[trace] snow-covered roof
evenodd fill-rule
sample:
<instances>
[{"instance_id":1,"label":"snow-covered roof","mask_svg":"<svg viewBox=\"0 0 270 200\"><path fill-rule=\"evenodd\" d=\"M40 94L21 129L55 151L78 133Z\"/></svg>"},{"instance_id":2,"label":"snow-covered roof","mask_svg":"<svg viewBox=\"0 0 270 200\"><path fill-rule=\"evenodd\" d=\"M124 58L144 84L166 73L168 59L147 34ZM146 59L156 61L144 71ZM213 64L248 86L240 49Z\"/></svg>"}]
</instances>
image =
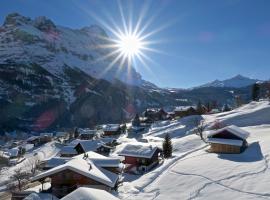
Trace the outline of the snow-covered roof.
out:
<instances>
[{"instance_id":1,"label":"snow-covered roof","mask_svg":"<svg viewBox=\"0 0 270 200\"><path fill-rule=\"evenodd\" d=\"M224 131L227 131L243 139L247 139L249 137L250 133L234 125L230 125L232 126L228 126L221 129L216 130L206 131L206 134L208 138L218 134Z\"/></svg>"},{"instance_id":2,"label":"snow-covered roof","mask_svg":"<svg viewBox=\"0 0 270 200\"><path fill-rule=\"evenodd\" d=\"M177 112L178 110L178 112L181 111L186 111L190 109L191 108L196 109L196 106L179 106L177 107L173 110Z\"/></svg>"},{"instance_id":3,"label":"snow-covered roof","mask_svg":"<svg viewBox=\"0 0 270 200\"><path fill-rule=\"evenodd\" d=\"M118 131L119 127L120 129L120 124L107 124L103 126L103 131Z\"/></svg>"},{"instance_id":4,"label":"snow-covered roof","mask_svg":"<svg viewBox=\"0 0 270 200\"><path fill-rule=\"evenodd\" d=\"M95 165L92 161L79 158L75 158L77 159L73 159L68 162L64 164L51 169L40 174L32 178L32 181L36 181L46 177L50 177L52 175L65 170L70 170L101 183L106 185L110 187L114 187L118 180L118 175L111 172Z\"/></svg>"},{"instance_id":5,"label":"snow-covered roof","mask_svg":"<svg viewBox=\"0 0 270 200\"><path fill-rule=\"evenodd\" d=\"M9 150L9 156L12 157L17 157L19 153L19 149L16 147Z\"/></svg>"},{"instance_id":6,"label":"snow-covered roof","mask_svg":"<svg viewBox=\"0 0 270 200\"><path fill-rule=\"evenodd\" d=\"M104 190L89 188L85 187L81 187L77 189L61 199L62 200L72 200L76 199L85 200L119 200L119 199L111 194Z\"/></svg>"},{"instance_id":7,"label":"snow-covered roof","mask_svg":"<svg viewBox=\"0 0 270 200\"><path fill-rule=\"evenodd\" d=\"M39 136L32 136L28 138L27 141L33 141L40 138Z\"/></svg>"},{"instance_id":8,"label":"snow-covered roof","mask_svg":"<svg viewBox=\"0 0 270 200\"><path fill-rule=\"evenodd\" d=\"M88 135L95 135L97 131L96 130L86 129L81 129L79 130L80 134L81 135L85 135L83 134Z\"/></svg>"},{"instance_id":9,"label":"snow-covered roof","mask_svg":"<svg viewBox=\"0 0 270 200\"><path fill-rule=\"evenodd\" d=\"M46 136L51 137L53 137L53 133L40 133L41 138L42 137Z\"/></svg>"},{"instance_id":10,"label":"snow-covered roof","mask_svg":"<svg viewBox=\"0 0 270 200\"><path fill-rule=\"evenodd\" d=\"M51 199L55 200L58 200L58 198L53 195L49 193L38 193L34 192L32 193L25 198L23 199L26 200L53 200Z\"/></svg>"},{"instance_id":11,"label":"snow-covered roof","mask_svg":"<svg viewBox=\"0 0 270 200\"><path fill-rule=\"evenodd\" d=\"M81 145L85 152L91 151L95 151L104 144L100 141L96 140L81 140L81 141L77 143L77 145L80 144L81 144Z\"/></svg>"},{"instance_id":12,"label":"snow-covered roof","mask_svg":"<svg viewBox=\"0 0 270 200\"><path fill-rule=\"evenodd\" d=\"M137 145L127 144L119 153L118 151L118 155L123 156L139 157L146 158L151 158L155 152L158 148L157 147L153 147L148 145L149 146L143 145Z\"/></svg>"},{"instance_id":13,"label":"snow-covered roof","mask_svg":"<svg viewBox=\"0 0 270 200\"><path fill-rule=\"evenodd\" d=\"M69 134L66 132L56 132L56 137L64 137Z\"/></svg>"},{"instance_id":14,"label":"snow-covered roof","mask_svg":"<svg viewBox=\"0 0 270 200\"><path fill-rule=\"evenodd\" d=\"M58 157L54 157L52 158L46 162L45 167L49 168L53 168L66 163L72 159L73 158Z\"/></svg>"},{"instance_id":15,"label":"snow-covered roof","mask_svg":"<svg viewBox=\"0 0 270 200\"><path fill-rule=\"evenodd\" d=\"M71 154L75 155L79 153L74 149L74 146L65 146L61 148L60 153L61 154L70 154L73 155Z\"/></svg>"},{"instance_id":16,"label":"snow-covered roof","mask_svg":"<svg viewBox=\"0 0 270 200\"><path fill-rule=\"evenodd\" d=\"M92 151L96 151L99 147L103 146L106 147L106 144L114 141L116 139L107 138L109 139L105 138L101 138L103 139L95 140L82 140L78 139L74 140L70 143L70 146L74 146L74 147L78 145L80 143L85 152Z\"/></svg>"},{"instance_id":17,"label":"snow-covered roof","mask_svg":"<svg viewBox=\"0 0 270 200\"><path fill-rule=\"evenodd\" d=\"M224 144L236 146L242 146L243 142L242 140L227 139L217 138L209 138L208 137L207 142L217 144Z\"/></svg>"}]
</instances>

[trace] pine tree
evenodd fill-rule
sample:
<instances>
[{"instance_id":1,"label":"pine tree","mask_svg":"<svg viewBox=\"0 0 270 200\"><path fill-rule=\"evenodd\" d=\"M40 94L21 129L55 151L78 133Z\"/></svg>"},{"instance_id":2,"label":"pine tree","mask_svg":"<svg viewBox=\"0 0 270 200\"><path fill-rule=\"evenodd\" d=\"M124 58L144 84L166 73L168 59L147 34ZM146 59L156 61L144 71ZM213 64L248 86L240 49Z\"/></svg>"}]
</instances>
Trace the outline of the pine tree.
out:
<instances>
[{"instance_id":1,"label":"pine tree","mask_svg":"<svg viewBox=\"0 0 270 200\"><path fill-rule=\"evenodd\" d=\"M139 127L140 125L140 119L138 114L136 114L136 115L132 121L132 126L134 126Z\"/></svg>"},{"instance_id":2,"label":"pine tree","mask_svg":"<svg viewBox=\"0 0 270 200\"><path fill-rule=\"evenodd\" d=\"M74 133L74 137L77 138L79 137L79 133L78 128L75 128Z\"/></svg>"},{"instance_id":3,"label":"pine tree","mask_svg":"<svg viewBox=\"0 0 270 200\"><path fill-rule=\"evenodd\" d=\"M252 88L252 100L254 101L258 101L259 99L260 89L260 85L257 83L255 83Z\"/></svg>"},{"instance_id":4,"label":"pine tree","mask_svg":"<svg viewBox=\"0 0 270 200\"><path fill-rule=\"evenodd\" d=\"M168 158L172 156L172 148L173 150L171 139L169 135L170 134L166 134L166 135L163 142L163 153L165 158Z\"/></svg>"},{"instance_id":5,"label":"pine tree","mask_svg":"<svg viewBox=\"0 0 270 200\"><path fill-rule=\"evenodd\" d=\"M199 101L197 105L197 110L198 114L203 114L204 112L203 107L201 101Z\"/></svg>"}]
</instances>

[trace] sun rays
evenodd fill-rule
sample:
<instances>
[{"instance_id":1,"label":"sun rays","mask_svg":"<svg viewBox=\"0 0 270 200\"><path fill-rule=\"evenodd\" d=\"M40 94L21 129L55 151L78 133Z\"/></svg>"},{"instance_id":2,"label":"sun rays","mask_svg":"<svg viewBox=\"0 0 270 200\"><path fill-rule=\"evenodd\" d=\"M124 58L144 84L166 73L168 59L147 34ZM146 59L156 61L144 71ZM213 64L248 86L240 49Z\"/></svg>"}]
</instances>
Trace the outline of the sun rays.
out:
<instances>
[{"instance_id":1,"label":"sun rays","mask_svg":"<svg viewBox=\"0 0 270 200\"><path fill-rule=\"evenodd\" d=\"M154 74L149 64L155 63L152 58L148 56L149 52L154 53L163 54L163 52L153 47L155 44L162 43L162 40L150 40L153 36L167 27L166 25L161 25L158 27L153 27L152 25L158 15L158 13L147 16L147 14L151 5L149 3L145 3L141 8L139 12L135 13L132 8L132 4L130 4L124 8L121 2L122 1L118 1L118 13L111 13L103 10L105 17L101 17L100 13L98 15L91 11L85 9L81 7L84 11L97 21L99 24L110 32L110 36L108 37L100 36L100 38L106 41L106 42L97 48L108 50L108 53L96 59L95 62L106 61L110 60L109 64L100 76L102 76L115 67L119 71L123 70L128 70L128 74L132 70L132 66L136 66L136 68L141 68L141 71L145 69L153 75ZM116 17L118 16L120 20Z\"/></svg>"}]
</instances>

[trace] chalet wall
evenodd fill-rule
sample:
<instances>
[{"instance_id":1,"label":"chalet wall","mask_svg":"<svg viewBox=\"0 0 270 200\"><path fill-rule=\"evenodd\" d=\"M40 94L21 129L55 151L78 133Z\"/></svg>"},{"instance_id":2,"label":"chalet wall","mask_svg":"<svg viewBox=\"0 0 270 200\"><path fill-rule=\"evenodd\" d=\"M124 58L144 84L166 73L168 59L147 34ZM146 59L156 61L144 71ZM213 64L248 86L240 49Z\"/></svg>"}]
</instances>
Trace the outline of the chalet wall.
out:
<instances>
[{"instance_id":1,"label":"chalet wall","mask_svg":"<svg viewBox=\"0 0 270 200\"><path fill-rule=\"evenodd\" d=\"M211 146L210 151L216 153L241 153L241 147L237 146L222 144L213 144L212 142Z\"/></svg>"},{"instance_id":2,"label":"chalet wall","mask_svg":"<svg viewBox=\"0 0 270 200\"><path fill-rule=\"evenodd\" d=\"M82 185L91 186L94 188L105 189L103 190L109 191L110 189L110 187L94 180L77 173L70 170L64 170L51 176L51 180L52 190L53 194L58 197L62 197L73 191L78 187Z\"/></svg>"}]
</instances>

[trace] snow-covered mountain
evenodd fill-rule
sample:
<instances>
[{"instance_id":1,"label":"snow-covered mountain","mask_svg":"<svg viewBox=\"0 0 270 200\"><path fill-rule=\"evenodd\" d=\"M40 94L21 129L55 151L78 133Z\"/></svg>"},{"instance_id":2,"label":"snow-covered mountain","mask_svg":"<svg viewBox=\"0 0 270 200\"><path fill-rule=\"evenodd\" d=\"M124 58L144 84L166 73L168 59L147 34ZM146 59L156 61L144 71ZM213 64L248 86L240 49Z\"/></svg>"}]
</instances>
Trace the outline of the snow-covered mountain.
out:
<instances>
[{"instance_id":1,"label":"snow-covered mountain","mask_svg":"<svg viewBox=\"0 0 270 200\"><path fill-rule=\"evenodd\" d=\"M206 87L228 87L239 88L248 86L253 84L259 81L260 83L261 81L257 79L254 79L242 76L243 75L238 75L229 79L223 80L216 80L212 82L208 83L202 85L197 87L197 88Z\"/></svg>"},{"instance_id":2,"label":"snow-covered mountain","mask_svg":"<svg viewBox=\"0 0 270 200\"><path fill-rule=\"evenodd\" d=\"M0 63L5 63L10 60L16 60L16 62L26 63L35 63L40 65L54 75L61 77L63 73L64 67L68 66L72 68L78 68L84 72L98 79L103 78L110 81L116 78L126 83L134 85L140 85L142 82L141 76L136 72L134 68L130 68L126 66L120 67L120 61L113 64L113 61L117 55L112 55L112 49L107 47L111 42L105 31L100 27L96 25L79 29L73 29L55 25L51 20L44 17L38 17L34 20L16 13L8 15L5 20L3 26L0 27ZM112 56L106 56L110 54Z\"/></svg>"}]
</instances>

